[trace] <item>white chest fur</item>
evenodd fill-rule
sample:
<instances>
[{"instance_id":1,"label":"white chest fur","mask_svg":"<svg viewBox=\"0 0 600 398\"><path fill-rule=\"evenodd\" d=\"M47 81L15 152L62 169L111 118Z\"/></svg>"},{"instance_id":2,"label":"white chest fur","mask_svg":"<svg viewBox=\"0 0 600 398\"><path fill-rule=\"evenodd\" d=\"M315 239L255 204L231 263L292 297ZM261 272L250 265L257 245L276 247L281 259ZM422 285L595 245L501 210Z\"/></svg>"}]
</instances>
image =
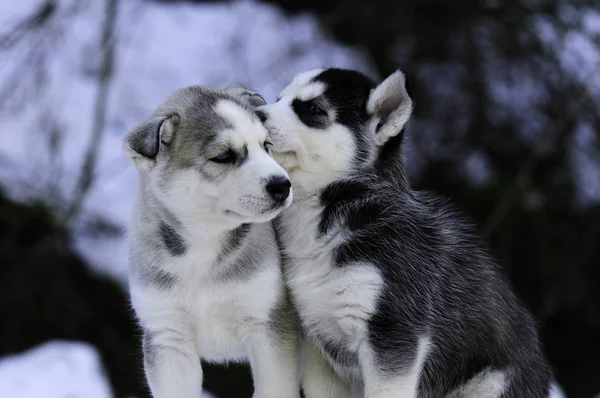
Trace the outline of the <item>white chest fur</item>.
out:
<instances>
[{"instance_id":1,"label":"white chest fur","mask_svg":"<svg viewBox=\"0 0 600 398\"><path fill-rule=\"evenodd\" d=\"M246 357L247 349L244 343L256 332L265 330L269 321L270 311L274 306L275 301L281 296L281 289L280 277L274 268L269 269L256 274L251 283L240 284L236 282L217 284L198 290L193 307L196 345L200 354L206 359L217 361L231 360L236 357L241 359Z\"/></svg>"},{"instance_id":2,"label":"white chest fur","mask_svg":"<svg viewBox=\"0 0 600 398\"><path fill-rule=\"evenodd\" d=\"M151 285L131 284L131 295L132 301L143 327L148 330L170 330L177 331L179 335L188 336L193 342L200 357L215 361L243 359L247 356L246 342L257 328L265 329L269 320L270 312L282 295L283 286L276 253L263 259L267 263L248 280L241 282L236 280L226 281L214 279L212 269L216 255L207 255L206 247L192 246L186 254L164 265L164 269L176 277L176 283L169 289L161 289Z\"/></svg>"},{"instance_id":3,"label":"white chest fur","mask_svg":"<svg viewBox=\"0 0 600 398\"><path fill-rule=\"evenodd\" d=\"M298 309L304 332L319 345L334 344L356 353L366 338L366 323L375 309L376 300L382 287L382 279L377 269L366 263L355 263L338 266L334 264L334 250L344 239L344 233L341 228L322 238L318 238L318 229L322 208L314 202L307 201L294 204L281 215L280 224L282 242L288 259L285 264L284 275Z\"/></svg>"}]
</instances>

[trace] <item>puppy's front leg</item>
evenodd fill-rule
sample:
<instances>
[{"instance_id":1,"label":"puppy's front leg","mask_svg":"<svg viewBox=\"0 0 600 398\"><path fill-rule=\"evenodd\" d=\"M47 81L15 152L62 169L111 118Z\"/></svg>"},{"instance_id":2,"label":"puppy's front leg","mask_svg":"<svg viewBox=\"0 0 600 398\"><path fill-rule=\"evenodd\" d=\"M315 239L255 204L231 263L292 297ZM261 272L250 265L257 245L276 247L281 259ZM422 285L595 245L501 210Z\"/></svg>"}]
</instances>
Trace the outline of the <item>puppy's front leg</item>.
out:
<instances>
[{"instance_id":1,"label":"puppy's front leg","mask_svg":"<svg viewBox=\"0 0 600 398\"><path fill-rule=\"evenodd\" d=\"M144 330L143 342L144 368L153 398L199 398L202 390L202 371L199 358L191 338L173 330L161 331Z\"/></svg>"},{"instance_id":2,"label":"puppy's front leg","mask_svg":"<svg viewBox=\"0 0 600 398\"><path fill-rule=\"evenodd\" d=\"M359 357L364 382L365 398L413 398L418 397L418 387L424 363L430 348L430 341L428 337L422 337L420 338L415 338L415 347L411 350L407 350L405 356L405 363L394 366L394 361L390 361L389 358L380 357L376 360L376 355L370 344L364 344L359 351Z\"/></svg>"},{"instance_id":3,"label":"puppy's front leg","mask_svg":"<svg viewBox=\"0 0 600 398\"><path fill-rule=\"evenodd\" d=\"M259 332L253 337L250 350L250 360L254 383L254 393L253 398L300 398L300 372L299 341L295 323L290 318L282 327L269 328L263 332Z\"/></svg>"},{"instance_id":4,"label":"puppy's front leg","mask_svg":"<svg viewBox=\"0 0 600 398\"><path fill-rule=\"evenodd\" d=\"M336 375L331 367L312 342L305 338L303 347L304 351L304 360L303 369L302 388L306 398L347 398L351 397L351 392L349 386L345 383Z\"/></svg>"}]
</instances>

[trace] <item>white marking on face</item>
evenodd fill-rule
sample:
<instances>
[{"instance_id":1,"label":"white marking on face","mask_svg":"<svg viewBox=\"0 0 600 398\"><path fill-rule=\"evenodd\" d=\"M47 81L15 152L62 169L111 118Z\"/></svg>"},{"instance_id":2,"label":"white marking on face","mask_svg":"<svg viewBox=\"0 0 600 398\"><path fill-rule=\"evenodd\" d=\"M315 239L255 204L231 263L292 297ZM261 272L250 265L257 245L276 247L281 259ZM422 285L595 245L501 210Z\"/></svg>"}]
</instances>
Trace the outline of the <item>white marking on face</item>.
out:
<instances>
[{"instance_id":1,"label":"white marking on face","mask_svg":"<svg viewBox=\"0 0 600 398\"><path fill-rule=\"evenodd\" d=\"M264 124L269 129L271 140L273 144L273 156L289 173L297 198L310 194L347 173L351 168L351 163L354 157L355 146L353 134L344 126L335 122L335 109L328 110L331 124L323 129L312 128L303 123L293 109L292 102L296 99L307 101L322 96L326 89L325 83L311 81L324 70L319 69L303 73L294 78L291 84L282 91L278 102L261 107L259 109L267 114L267 119Z\"/></svg>"},{"instance_id":2,"label":"white marking on face","mask_svg":"<svg viewBox=\"0 0 600 398\"><path fill-rule=\"evenodd\" d=\"M292 191L282 205L267 192L267 185L272 178L288 178L287 172L265 151L264 144L268 132L256 117L251 114L249 110L229 100L221 100L215 104L214 109L231 127L217 133L216 141L208 148L203 160L198 166L176 171L168 176L162 187L156 186L157 195L161 200L178 219L194 222L205 219L224 219L235 223L250 222L262 222L270 220L292 202ZM233 151L237 157L235 161L222 163L209 160L229 150Z\"/></svg>"},{"instance_id":3,"label":"white marking on face","mask_svg":"<svg viewBox=\"0 0 600 398\"><path fill-rule=\"evenodd\" d=\"M302 89L310 83L317 76L325 70L323 69L314 69L299 74L295 76L291 83L285 88L281 91L280 96L282 98L285 96L291 96L300 95ZM307 98L303 98L304 100L309 99Z\"/></svg>"},{"instance_id":4,"label":"white marking on face","mask_svg":"<svg viewBox=\"0 0 600 398\"><path fill-rule=\"evenodd\" d=\"M249 115L247 110L243 108L231 101L225 100L221 100L216 103L214 110L233 126L229 135L229 140L234 147L242 147L248 144L248 149L257 147L262 149L262 144L265 140L267 135L267 131L257 118Z\"/></svg>"},{"instance_id":5,"label":"white marking on face","mask_svg":"<svg viewBox=\"0 0 600 398\"><path fill-rule=\"evenodd\" d=\"M257 118L249 114L247 110L230 101L222 100L215 105L215 111L231 124L233 128L223 132L228 138L233 147L242 148L247 148L247 157L242 164L229 172L221 183L219 206L221 210L230 215L236 216L249 217L256 221L271 220L283 207L277 207L266 190L266 186L273 177L288 178L287 174L265 150L264 145L267 135L267 131ZM288 206L293 198L291 192L284 207Z\"/></svg>"}]
</instances>

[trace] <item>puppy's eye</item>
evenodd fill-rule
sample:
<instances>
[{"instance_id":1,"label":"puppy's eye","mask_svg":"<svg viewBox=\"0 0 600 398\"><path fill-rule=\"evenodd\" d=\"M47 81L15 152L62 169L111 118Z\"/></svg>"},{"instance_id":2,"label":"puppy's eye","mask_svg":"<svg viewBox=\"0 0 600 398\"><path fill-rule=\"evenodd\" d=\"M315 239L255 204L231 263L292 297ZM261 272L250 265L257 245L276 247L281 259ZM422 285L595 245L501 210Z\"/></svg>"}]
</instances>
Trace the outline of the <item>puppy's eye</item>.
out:
<instances>
[{"instance_id":1,"label":"puppy's eye","mask_svg":"<svg viewBox=\"0 0 600 398\"><path fill-rule=\"evenodd\" d=\"M272 143L268 141L265 141L263 145L264 149L268 154L269 152L269 147L272 146Z\"/></svg>"},{"instance_id":2,"label":"puppy's eye","mask_svg":"<svg viewBox=\"0 0 600 398\"><path fill-rule=\"evenodd\" d=\"M212 161L216 163L231 163L235 162L236 158L236 156L235 152L229 150L215 157L210 159Z\"/></svg>"},{"instance_id":3,"label":"puppy's eye","mask_svg":"<svg viewBox=\"0 0 600 398\"><path fill-rule=\"evenodd\" d=\"M319 115L325 115L328 113L316 104L311 104L309 108L309 113L316 116Z\"/></svg>"}]
</instances>

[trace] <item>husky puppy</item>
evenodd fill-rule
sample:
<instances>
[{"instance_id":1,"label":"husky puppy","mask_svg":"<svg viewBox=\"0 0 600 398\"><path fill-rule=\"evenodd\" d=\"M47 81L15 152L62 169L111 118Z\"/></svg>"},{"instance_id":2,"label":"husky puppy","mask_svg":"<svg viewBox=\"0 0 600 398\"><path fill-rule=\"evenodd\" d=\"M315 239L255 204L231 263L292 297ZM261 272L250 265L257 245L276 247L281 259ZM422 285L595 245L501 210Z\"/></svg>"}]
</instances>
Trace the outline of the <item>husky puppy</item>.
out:
<instances>
[{"instance_id":1,"label":"husky puppy","mask_svg":"<svg viewBox=\"0 0 600 398\"><path fill-rule=\"evenodd\" d=\"M254 106L265 103L262 97L240 86L232 86L225 90L192 87L181 90L167 99L150 119L130 132L124 142L124 151L140 172L140 189L130 231L130 290L132 303L143 331L144 368L154 398L200 398L203 380L200 359L217 362L249 360L254 380L254 398L295 398L300 396L298 338L296 320L292 313L282 276L279 252L271 220L292 202L292 192L288 175L270 156L266 130L255 113Z\"/></svg>"},{"instance_id":2,"label":"husky puppy","mask_svg":"<svg viewBox=\"0 0 600 398\"><path fill-rule=\"evenodd\" d=\"M533 319L512 292L509 283L472 226L445 202L426 193L412 190L407 179L403 158L403 130L412 110L412 102L405 88L404 75L398 70L378 85L359 72L337 69L308 71L299 75L281 93L276 103L257 108L261 119L270 131L274 157L287 171L294 186L295 202L277 218L276 223L283 254L284 277L299 315L306 344L303 389L307 398L346 397L355 387L368 398L442 397L453 398L476 398L499 397L540 398L548 396L551 373L539 344Z\"/></svg>"}]
</instances>

